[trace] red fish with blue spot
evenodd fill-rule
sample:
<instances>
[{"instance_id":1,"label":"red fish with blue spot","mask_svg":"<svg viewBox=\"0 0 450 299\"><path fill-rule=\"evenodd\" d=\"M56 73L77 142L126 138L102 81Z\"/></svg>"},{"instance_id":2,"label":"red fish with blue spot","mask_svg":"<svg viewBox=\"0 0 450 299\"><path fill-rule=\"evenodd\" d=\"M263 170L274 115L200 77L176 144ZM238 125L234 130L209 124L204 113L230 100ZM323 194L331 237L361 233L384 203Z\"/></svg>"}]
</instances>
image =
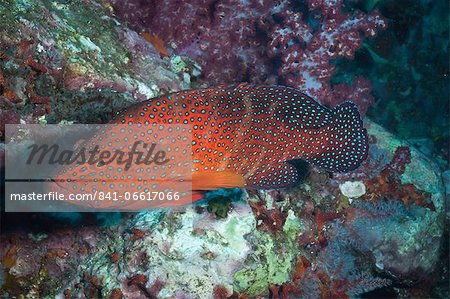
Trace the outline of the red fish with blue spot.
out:
<instances>
[{"instance_id":1,"label":"red fish with blue spot","mask_svg":"<svg viewBox=\"0 0 450 299\"><path fill-rule=\"evenodd\" d=\"M300 159L332 172L346 172L356 169L367 156L368 150L368 139L358 109L354 103L347 101L331 109L323 106L299 90L285 86L269 85L254 86L247 84L242 84L235 87L223 87L183 91L148 100L128 108L118 113L113 120L112 124L139 124L146 127L152 124L173 125L190 125L192 129L192 162L191 173L192 177L193 201L203 198L202 191L223 188L273 189L295 185L299 178L297 170L289 161ZM55 188L72 188L73 182L79 179L79 168L59 172L58 179L71 180L67 185L59 184ZM101 170L93 164L87 171L97 176ZM113 164L109 168L110 178L117 174L117 168ZM99 189L92 181L82 189L88 190ZM146 179L144 168L141 180L134 182L134 188ZM100 141L95 139L96 144L107 143L109 138L104 138ZM129 183L125 182L120 185L123 190L130 188ZM113 133L117 138L126 138L118 132ZM141 190L152 190L148 185Z\"/></svg>"}]
</instances>

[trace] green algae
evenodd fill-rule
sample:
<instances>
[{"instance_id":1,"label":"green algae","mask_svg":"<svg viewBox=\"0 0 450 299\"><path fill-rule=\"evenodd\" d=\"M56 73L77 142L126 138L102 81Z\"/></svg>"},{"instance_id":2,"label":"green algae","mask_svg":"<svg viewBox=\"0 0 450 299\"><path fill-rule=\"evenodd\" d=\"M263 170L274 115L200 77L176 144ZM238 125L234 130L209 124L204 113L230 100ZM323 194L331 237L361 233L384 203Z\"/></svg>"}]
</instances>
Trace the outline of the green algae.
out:
<instances>
[{"instance_id":1,"label":"green algae","mask_svg":"<svg viewBox=\"0 0 450 299\"><path fill-rule=\"evenodd\" d=\"M170 61L171 65L171 68L173 72L178 73L183 71L187 69L188 66L181 56L180 56L174 55L176 56L172 56Z\"/></svg>"},{"instance_id":2,"label":"green algae","mask_svg":"<svg viewBox=\"0 0 450 299\"><path fill-rule=\"evenodd\" d=\"M105 61L87 57L81 57L77 54L84 52L89 52L95 50L101 52L99 45L109 45L107 54L108 60L117 63L126 63L128 60L127 50L122 44L115 27L117 26L111 18L101 18L106 14L101 7L96 8L81 1L69 1L66 3L55 1L44 0L41 2L31 0L25 1L16 1L4 1L0 2L0 14L2 17L2 29L5 34L11 37L15 37L18 33L17 28L17 22L24 24L27 23L34 27L38 27L41 34L45 34L47 37L55 40L57 48L69 58L74 58L78 61L84 59L105 71L111 67ZM24 39L31 38L25 36Z\"/></svg>"},{"instance_id":3,"label":"green algae","mask_svg":"<svg viewBox=\"0 0 450 299\"><path fill-rule=\"evenodd\" d=\"M62 4L54 1L44 0L43 2L45 6L56 20L60 23L53 35L60 50L69 57L76 57L81 60L85 60L96 66L102 72L106 72L113 68L113 71L128 62L128 52L121 43L121 40L115 29L117 25L110 18L100 17L106 14L102 8L94 8L79 1L72 1ZM99 45L108 45L107 50L106 57L108 61L114 61L114 66L109 64L106 60L100 59L96 59L102 57L88 56L80 57L77 53L84 52L101 51ZM49 24L41 24L46 28Z\"/></svg>"},{"instance_id":4,"label":"green algae","mask_svg":"<svg viewBox=\"0 0 450 299\"><path fill-rule=\"evenodd\" d=\"M216 218L223 219L221 218L226 218L231 208L231 199L224 197L219 197L213 199L208 202L208 211L216 216Z\"/></svg>"},{"instance_id":5,"label":"green algae","mask_svg":"<svg viewBox=\"0 0 450 299\"><path fill-rule=\"evenodd\" d=\"M295 259L298 255L298 248L296 244L297 237L303 229L303 225L292 210L289 210L287 219L283 227L283 234L276 237L268 233L260 231L255 231L256 248L254 254L249 258L254 260L252 261L247 260L246 267L235 273L235 286L237 290L251 296L264 295L271 284L280 285L289 282Z\"/></svg>"}]
</instances>

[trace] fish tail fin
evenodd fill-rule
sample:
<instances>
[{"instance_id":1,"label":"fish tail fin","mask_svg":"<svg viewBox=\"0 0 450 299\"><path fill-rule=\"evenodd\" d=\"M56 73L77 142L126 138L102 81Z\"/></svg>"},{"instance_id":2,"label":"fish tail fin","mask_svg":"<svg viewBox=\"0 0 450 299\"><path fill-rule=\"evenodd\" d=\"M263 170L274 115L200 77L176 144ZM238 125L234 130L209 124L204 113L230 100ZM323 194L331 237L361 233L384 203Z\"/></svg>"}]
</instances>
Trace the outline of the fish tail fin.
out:
<instances>
[{"instance_id":1,"label":"fish tail fin","mask_svg":"<svg viewBox=\"0 0 450 299\"><path fill-rule=\"evenodd\" d=\"M346 172L351 171L359 167L361 163L365 160L368 154L368 141L367 132L363 125L358 108L354 103L347 101L340 104L332 109L332 123L328 128L323 131L324 142L318 146L319 150L308 160L322 168L326 169L333 172Z\"/></svg>"},{"instance_id":2,"label":"fish tail fin","mask_svg":"<svg viewBox=\"0 0 450 299\"><path fill-rule=\"evenodd\" d=\"M337 172L347 172L356 169L367 158L369 146L367 132L363 126L363 122L357 105L350 101L346 101L333 108L333 120L335 136L339 136L335 138L338 143L339 147L335 147L335 153L339 153L338 157L340 160L339 167L337 167Z\"/></svg>"},{"instance_id":3,"label":"fish tail fin","mask_svg":"<svg viewBox=\"0 0 450 299\"><path fill-rule=\"evenodd\" d=\"M363 123L362 122L359 110L356 104L350 101L346 101L336 106L332 109L333 121L334 123L343 128L358 128L356 129L362 128Z\"/></svg>"}]
</instances>

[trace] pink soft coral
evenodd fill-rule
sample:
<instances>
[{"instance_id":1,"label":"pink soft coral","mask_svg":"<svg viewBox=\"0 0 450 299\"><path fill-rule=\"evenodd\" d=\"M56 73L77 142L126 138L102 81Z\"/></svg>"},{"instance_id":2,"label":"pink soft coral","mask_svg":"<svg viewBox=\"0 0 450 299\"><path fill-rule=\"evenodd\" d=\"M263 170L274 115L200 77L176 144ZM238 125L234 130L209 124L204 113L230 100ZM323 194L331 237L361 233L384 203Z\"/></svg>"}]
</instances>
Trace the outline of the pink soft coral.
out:
<instances>
[{"instance_id":1,"label":"pink soft coral","mask_svg":"<svg viewBox=\"0 0 450 299\"><path fill-rule=\"evenodd\" d=\"M151 9L140 1L122 1L112 0L118 16L124 20L136 31L149 31L163 39L169 52L180 55L186 55L198 61L203 66L203 81L209 85L216 84L230 84L245 81L253 83L271 82L287 84L303 90L325 104L333 106L345 100L351 100L358 104L363 114L372 101L370 82L360 77L354 79L352 85L340 84L333 88L330 81L335 72L332 60L339 58L352 59L355 51L361 47L363 36L374 36L379 29L386 27L386 23L375 11L369 14L358 11L344 12L343 0L311 0L300 3L286 0L278 1L197 0L186 2L172 0L161 2L157 1Z\"/></svg>"},{"instance_id":2,"label":"pink soft coral","mask_svg":"<svg viewBox=\"0 0 450 299\"><path fill-rule=\"evenodd\" d=\"M309 16L304 16L301 12L286 11L281 14L283 22L272 29L270 36L269 50L272 57L281 56L281 66L278 73L285 80L287 84L303 90L325 104L333 106L345 100L351 100L357 103L363 114L372 101L370 82L360 77L356 78L351 85L341 84L333 88L330 83L331 78L335 72L335 68L331 61L341 57L352 59L355 51L362 46L362 34L369 36L374 36L378 30L386 27L386 22L375 11L368 15L361 12L355 12L351 14L343 12L343 0L308 0Z\"/></svg>"}]
</instances>

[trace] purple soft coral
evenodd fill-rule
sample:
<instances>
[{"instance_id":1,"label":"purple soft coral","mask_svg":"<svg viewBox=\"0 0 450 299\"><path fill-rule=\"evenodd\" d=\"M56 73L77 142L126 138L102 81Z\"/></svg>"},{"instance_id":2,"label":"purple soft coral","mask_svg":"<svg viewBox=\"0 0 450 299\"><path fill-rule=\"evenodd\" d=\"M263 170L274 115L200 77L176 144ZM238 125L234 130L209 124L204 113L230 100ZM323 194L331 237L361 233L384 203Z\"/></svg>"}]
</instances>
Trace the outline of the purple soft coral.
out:
<instances>
[{"instance_id":1,"label":"purple soft coral","mask_svg":"<svg viewBox=\"0 0 450 299\"><path fill-rule=\"evenodd\" d=\"M367 80L357 77L351 86L343 84L338 85L333 91L330 81L335 72L335 68L331 61L340 57L352 59L355 51L362 46L362 32L367 36L374 36L378 29L385 28L386 22L375 12L368 15L361 12L350 14L344 13L342 0L329 1L323 0L309 0L308 4L309 8L309 16L288 10L281 13L282 23L274 27L270 35L271 39L269 46L271 56L281 56L281 66L279 70L279 74L287 84L303 90L315 97L324 104L333 106L345 100L351 100L358 104L363 114L372 101L370 94L371 87ZM342 98L345 93L347 98Z\"/></svg>"},{"instance_id":2,"label":"purple soft coral","mask_svg":"<svg viewBox=\"0 0 450 299\"><path fill-rule=\"evenodd\" d=\"M333 88L330 82L335 70L330 61L340 57L351 59L355 51L362 46L362 33L367 36L374 36L379 29L386 27L386 23L376 12L365 14L361 12L347 13L343 12L343 1L309 0L300 8L289 1L274 1L199 0L187 2L169 1L155 3L152 10L142 6L141 1L129 1L123 2L112 0L117 16L128 23L136 31L148 31L164 39L166 47L175 54L189 56L202 64L204 80L209 84L228 84L245 81L254 83L269 82L281 82L302 89L323 103L332 106L349 99L357 103L363 114L372 101L370 94L371 87L368 81L359 77L354 80L352 85L340 84ZM278 73L279 77L271 75Z\"/></svg>"},{"instance_id":3,"label":"purple soft coral","mask_svg":"<svg viewBox=\"0 0 450 299\"><path fill-rule=\"evenodd\" d=\"M259 82L265 81L269 72L269 66L266 61L265 48L266 43L263 32L267 29L268 15L279 6L270 1L240 1L232 0L226 1L204 0L198 0L186 2L172 1L156 2L151 10L139 1L119 1L113 0L112 2L118 17L126 21L130 27L137 31L144 32L149 31L153 34L164 39L166 47L174 53L188 56L197 60L203 67L203 73L206 80L211 84L233 83L242 81Z\"/></svg>"}]
</instances>

